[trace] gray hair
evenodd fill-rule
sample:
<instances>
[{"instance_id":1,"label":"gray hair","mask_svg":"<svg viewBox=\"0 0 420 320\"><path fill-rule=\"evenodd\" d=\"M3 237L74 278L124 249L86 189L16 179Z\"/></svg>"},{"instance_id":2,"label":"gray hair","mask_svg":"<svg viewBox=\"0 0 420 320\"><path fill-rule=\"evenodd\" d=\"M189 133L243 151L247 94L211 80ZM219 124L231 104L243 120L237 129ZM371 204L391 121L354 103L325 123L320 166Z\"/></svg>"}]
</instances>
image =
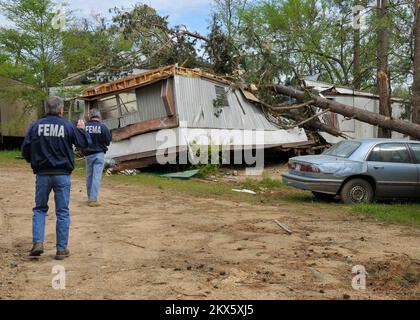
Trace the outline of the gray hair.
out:
<instances>
[{"instance_id":1,"label":"gray hair","mask_svg":"<svg viewBox=\"0 0 420 320\"><path fill-rule=\"evenodd\" d=\"M46 102L46 113L49 114L59 114L64 108L64 100L59 97L49 97Z\"/></svg>"},{"instance_id":2,"label":"gray hair","mask_svg":"<svg viewBox=\"0 0 420 320\"><path fill-rule=\"evenodd\" d=\"M102 117L100 111L97 109L91 109L89 113L89 117L90 119L97 118L102 119Z\"/></svg>"}]
</instances>

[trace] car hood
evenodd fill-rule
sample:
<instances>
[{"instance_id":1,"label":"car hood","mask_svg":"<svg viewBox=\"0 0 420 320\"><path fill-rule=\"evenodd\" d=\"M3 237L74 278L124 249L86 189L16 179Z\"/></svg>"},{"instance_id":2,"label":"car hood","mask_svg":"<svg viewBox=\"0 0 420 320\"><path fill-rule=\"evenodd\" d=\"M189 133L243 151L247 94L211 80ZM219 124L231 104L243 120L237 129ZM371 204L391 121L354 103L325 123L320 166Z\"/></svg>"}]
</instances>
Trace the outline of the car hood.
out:
<instances>
[{"instance_id":1,"label":"car hood","mask_svg":"<svg viewBox=\"0 0 420 320\"><path fill-rule=\"evenodd\" d=\"M295 157L289 160L293 161L302 162L313 164L320 168L321 172L327 174L332 174L339 177L347 176L355 174L359 174L367 172L367 166L366 162L357 161L336 157L325 155L311 155L305 156Z\"/></svg>"}]
</instances>

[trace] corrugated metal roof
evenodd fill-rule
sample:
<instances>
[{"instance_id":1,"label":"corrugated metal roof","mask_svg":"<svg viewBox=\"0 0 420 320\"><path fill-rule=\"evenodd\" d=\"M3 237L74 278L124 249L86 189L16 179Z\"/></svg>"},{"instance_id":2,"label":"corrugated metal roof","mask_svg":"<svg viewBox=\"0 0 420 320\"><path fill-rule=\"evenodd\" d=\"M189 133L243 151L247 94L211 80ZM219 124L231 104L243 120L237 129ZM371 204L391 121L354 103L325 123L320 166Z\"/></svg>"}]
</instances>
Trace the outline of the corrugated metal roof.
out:
<instances>
[{"instance_id":1,"label":"corrugated metal roof","mask_svg":"<svg viewBox=\"0 0 420 320\"><path fill-rule=\"evenodd\" d=\"M368 97L376 99L380 97L376 94L363 91L356 90L349 87L335 85L321 81L317 81L305 79L304 82L306 87L311 88L318 92L323 93L339 94L344 95L348 95L364 97ZM395 101L402 102L403 99L393 97L392 100Z\"/></svg>"},{"instance_id":2,"label":"corrugated metal roof","mask_svg":"<svg viewBox=\"0 0 420 320\"><path fill-rule=\"evenodd\" d=\"M221 113L217 116L218 108L214 106L214 101L217 97L216 92L216 86L221 86L221 84L217 84L211 81L198 78L193 78L181 76L175 76L175 92L177 109L179 114L180 121L186 121L191 128L239 129L256 130L279 130L279 128L270 123L266 118L261 109L250 102L245 98L240 90L226 85L223 85L227 93L227 98L230 106L221 108Z\"/></svg>"}]
</instances>

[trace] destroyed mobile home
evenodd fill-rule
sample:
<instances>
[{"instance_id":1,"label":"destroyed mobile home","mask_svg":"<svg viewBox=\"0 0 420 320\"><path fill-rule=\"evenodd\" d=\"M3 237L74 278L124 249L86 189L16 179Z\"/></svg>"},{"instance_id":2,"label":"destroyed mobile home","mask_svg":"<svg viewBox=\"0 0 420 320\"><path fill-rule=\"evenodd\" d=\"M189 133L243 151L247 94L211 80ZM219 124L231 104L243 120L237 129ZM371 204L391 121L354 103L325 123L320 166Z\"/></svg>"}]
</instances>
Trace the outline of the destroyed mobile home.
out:
<instances>
[{"instance_id":1,"label":"destroyed mobile home","mask_svg":"<svg viewBox=\"0 0 420 320\"><path fill-rule=\"evenodd\" d=\"M142 73L116 81L86 89L79 98L86 101L85 114L91 109L99 109L106 123L113 133L113 142L107 155L109 163L116 163L115 169L120 170L144 167L156 163L162 164L173 163L185 164L197 161L197 147L201 147L218 146L217 150L228 151L261 150L276 148L281 150L300 149L320 149L343 138L376 137L378 127L392 129L394 138L418 138L420 134L420 127L401 118L404 111L402 100L393 99L393 118L387 118L378 114L378 96L311 80L302 80L302 91L276 84L266 86L278 96L286 97L288 102L273 106L258 99L254 94L256 89L239 81L239 84L227 79L195 69L190 69L174 66L170 66ZM255 165L255 158L251 158L243 162L249 165ZM198 161L210 161L207 157Z\"/></svg>"},{"instance_id":2,"label":"destroyed mobile home","mask_svg":"<svg viewBox=\"0 0 420 320\"><path fill-rule=\"evenodd\" d=\"M112 131L113 141L107 154L108 160L115 161L119 170L138 168L161 162L156 155L165 155L164 159L174 159L170 155L190 154L194 146L222 146L226 150L243 150L296 147L311 144L304 130L299 128L281 129L272 122L262 109L249 100L254 95L235 86L230 82L222 78L196 70L172 66L144 73L117 81L91 88L85 90L80 98L86 101L87 109L98 108L102 114L104 121Z\"/></svg>"}]
</instances>

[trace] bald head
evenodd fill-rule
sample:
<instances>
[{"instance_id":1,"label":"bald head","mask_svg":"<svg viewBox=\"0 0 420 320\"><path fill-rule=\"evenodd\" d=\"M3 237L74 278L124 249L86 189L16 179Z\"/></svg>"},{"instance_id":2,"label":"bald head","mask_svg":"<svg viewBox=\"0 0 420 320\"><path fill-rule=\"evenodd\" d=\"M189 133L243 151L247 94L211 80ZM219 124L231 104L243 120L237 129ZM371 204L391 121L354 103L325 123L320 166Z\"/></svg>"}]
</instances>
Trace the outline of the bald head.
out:
<instances>
[{"instance_id":1,"label":"bald head","mask_svg":"<svg viewBox=\"0 0 420 320\"><path fill-rule=\"evenodd\" d=\"M46 102L46 110L47 114L61 115L63 112L64 106L64 102L61 98L57 97L49 97Z\"/></svg>"}]
</instances>

